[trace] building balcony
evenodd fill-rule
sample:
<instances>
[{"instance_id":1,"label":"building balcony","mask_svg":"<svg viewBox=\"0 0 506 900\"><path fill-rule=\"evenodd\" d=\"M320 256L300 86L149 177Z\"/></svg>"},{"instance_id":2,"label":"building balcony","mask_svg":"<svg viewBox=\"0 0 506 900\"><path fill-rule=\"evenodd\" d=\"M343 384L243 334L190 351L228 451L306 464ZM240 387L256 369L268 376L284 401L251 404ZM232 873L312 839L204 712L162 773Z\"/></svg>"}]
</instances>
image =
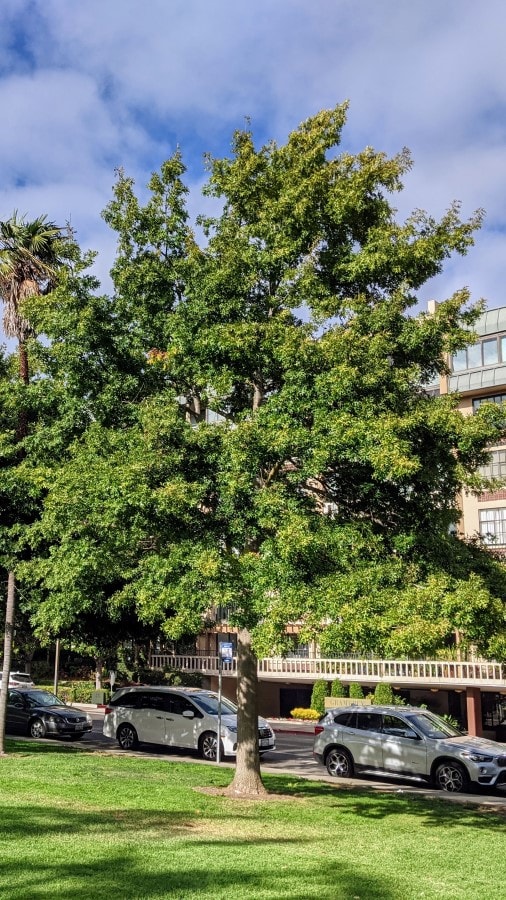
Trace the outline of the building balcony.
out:
<instances>
[{"instance_id":1,"label":"building balcony","mask_svg":"<svg viewBox=\"0 0 506 900\"><path fill-rule=\"evenodd\" d=\"M404 660L312 658L297 657L283 658L262 658L258 662L258 676L261 681L288 681L307 685L319 679L331 680L338 679L344 683L356 682L374 687L378 682L387 682L395 686L407 688L432 688L458 690L474 687L486 690L506 693L506 663L484 661L424 660ZM150 661L151 669L172 669L212 676L219 675L219 659L217 655L187 655L153 654ZM223 665L222 677L235 677L237 673L237 660L234 656L231 662Z\"/></svg>"}]
</instances>

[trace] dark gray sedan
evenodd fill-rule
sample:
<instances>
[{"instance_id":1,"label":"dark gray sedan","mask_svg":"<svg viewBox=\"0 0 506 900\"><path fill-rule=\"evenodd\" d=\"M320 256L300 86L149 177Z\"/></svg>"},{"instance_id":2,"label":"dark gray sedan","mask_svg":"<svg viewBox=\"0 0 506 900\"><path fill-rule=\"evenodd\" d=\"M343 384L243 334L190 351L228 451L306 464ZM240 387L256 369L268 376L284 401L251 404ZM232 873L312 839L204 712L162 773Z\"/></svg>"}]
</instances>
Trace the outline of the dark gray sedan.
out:
<instances>
[{"instance_id":1,"label":"dark gray sedan","mask_svg":"<svg viewBox=\"0 0 506 900\"><path fill-rule=\"evenodd\" d=\"M90 715L80 709L69 706L49 691L35 689L9 689L8 693L6 727L7 733L18 733L27 734L36 738L64 736L80 739L86 733L92 730L92 719Z\"/></svg>"}]
</instances>

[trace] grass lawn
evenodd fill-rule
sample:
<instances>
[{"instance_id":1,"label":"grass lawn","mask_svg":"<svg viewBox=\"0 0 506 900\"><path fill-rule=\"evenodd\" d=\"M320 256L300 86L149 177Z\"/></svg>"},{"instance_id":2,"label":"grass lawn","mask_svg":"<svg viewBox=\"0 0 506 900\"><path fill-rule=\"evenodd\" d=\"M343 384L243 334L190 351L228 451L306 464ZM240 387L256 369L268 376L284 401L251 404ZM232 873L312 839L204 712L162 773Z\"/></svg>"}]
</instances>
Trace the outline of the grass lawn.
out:
<instances>
[{"instance_id":1,"label":"grass lawn","mask_svg":"<svg viewBox=\"0 0 506 900\"><path fill-rule=\"evenodd\" d=\"M506 818L449 802L365 790L357 791L280 775L265 778L266 785L278 796L265 802L238 801L197 791L199 787L224 787L231 779L231 769L88 752L61 745L8 741L8 756L0 760L0 899L7 900L84 897L92 900L164 900L175 898L326 900L409 900L413 898L500 900L506 896Z\"/></svg>"}]
</instances>

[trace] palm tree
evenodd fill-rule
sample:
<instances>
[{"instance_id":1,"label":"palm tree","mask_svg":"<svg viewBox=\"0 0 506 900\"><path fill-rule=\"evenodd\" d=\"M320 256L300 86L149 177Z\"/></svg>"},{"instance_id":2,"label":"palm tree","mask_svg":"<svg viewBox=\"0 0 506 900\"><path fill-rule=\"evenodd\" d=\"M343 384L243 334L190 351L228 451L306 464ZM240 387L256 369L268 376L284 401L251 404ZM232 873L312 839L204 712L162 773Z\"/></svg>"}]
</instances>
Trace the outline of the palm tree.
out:
<instances>
[{"instance_id":1,"label":"palm tree","mask_svg":"<svg viewBox=\"0 0 506 900\"><path fill-rule=\"evenodd\" d=\"M58 268L63 261L60 255L63 243L62 231L44 215L28 223L15 211L10 219L0 222L0 296L4 305L3 325L6 336L17 340L19 357L19 377L26 386L29 381L28 355L26 341L34 333L24 314L23 303L28 297L47 293L54 287ZM7 689L12 651L12 640L14 628L15 594L15 575L12 569L8 575L8 581L2 678L4 689L0 691L0 756L5 755L4 742ZM17 441L21 442L27 435L27 419L26 412L22 407L18 413Z\"/></svg>"},{"instance_id":2,"label":"palm tree","mask_svg":"<svg viewBox=\"0 0 506 900\"><path fill-rule=\"evenodd\" d=\"M60 228L42 216L28 223L15 211L9 220L0 222L0 295L4 305L3 327L7 337L14 338L18 341L20 361L20 376L24 383L28 383L28 361L26 349L26 339L34 334L30 325L23 314L23 302L30 296L48 293L54 286L58 266L63 262L60 253L63 242L63 236Z\"/></svg>"}]
</instances>

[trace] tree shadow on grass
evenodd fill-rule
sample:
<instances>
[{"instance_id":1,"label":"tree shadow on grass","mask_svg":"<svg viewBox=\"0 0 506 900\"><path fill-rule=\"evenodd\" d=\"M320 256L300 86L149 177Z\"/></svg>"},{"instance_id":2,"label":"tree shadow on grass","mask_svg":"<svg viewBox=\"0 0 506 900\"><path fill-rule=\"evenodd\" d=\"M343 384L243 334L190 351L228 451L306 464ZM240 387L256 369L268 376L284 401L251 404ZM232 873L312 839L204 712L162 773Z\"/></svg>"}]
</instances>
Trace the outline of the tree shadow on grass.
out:
<instances>
[{"instance_id":1,"label":"tree shadow on grass","mask_svg":"<svg viewBox=\"0 0 506 900\"><path fill-rule=\"evenodd\" d=\"M334 785L306 780L295 781L288 776L268 776L264 779L269 791L274 791L280 795L311 800L323 799L328 809L329 802L344 814L378 820L395 815L415 815L425 826L452 824L467 825L474 828L490 829L495 827L505 830L506 801L498 807L485 806L473 801L466 802L463 798L442 797L441 799L419 793L395 790L380 793L374 788L351 786L339 783Z\"/></svg>"},{"instance_id":2,"label":"tree shadow on grass","mask_svg":"<svg viewBox=\"0 0 506 900\"><path fill-rule=\"evenodd\" d=\"M349 864L333 858L319 860L313 865L307 865L315 841L273 837L216 839L186 837L184 831L188 824L188 816L169 815L171 835L156 834L155 842L142 830L161 823L151 821L152 811L128 811L130 835L125 841L124 823L116 846L106 832L101 832L105 825L111 826L111 815L28 807L24 807L22 821L16 821L17 810L2 811L3 851L0 858L1 896L16 900L83 895L98 900L167 900L171 898L264 898L268 900L309 900L314 897L320 900L399 900L403 896L379 873L357 873ZM26 854L9 853L10 842L18 840L21 833L32 843Z\"/></svg>"}]
</instances>

